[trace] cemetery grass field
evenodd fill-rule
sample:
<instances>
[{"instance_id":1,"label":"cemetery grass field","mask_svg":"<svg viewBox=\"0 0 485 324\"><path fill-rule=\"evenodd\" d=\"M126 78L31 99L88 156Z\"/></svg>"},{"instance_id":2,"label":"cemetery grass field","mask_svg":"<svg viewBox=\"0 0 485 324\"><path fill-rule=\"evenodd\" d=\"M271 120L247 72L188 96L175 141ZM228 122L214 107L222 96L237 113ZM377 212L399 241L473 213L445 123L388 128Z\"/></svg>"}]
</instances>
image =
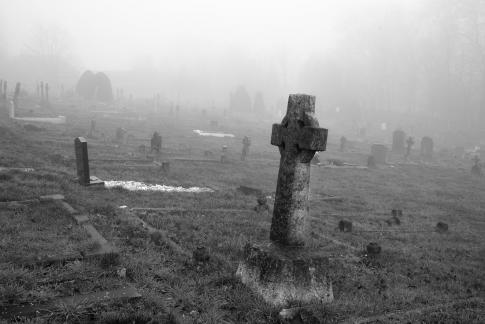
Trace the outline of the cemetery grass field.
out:
<instances>
[{"instance_id":1,"label":"cemetery grass field","mask_svg":"<svg viewBox=\"0 0 485 324\"><path fill-rule=\"evenodd\" d=\"M79 108L59 106L52 108L51 115L66 115L68 126L40 125L33 127L9 123L3 115L0 124L0 167L30 168L34 171L0 170L0 202L34 199L42 195L62 194L70 205L88 217L91 224L119 250L119 256L61 262L46 266L31 263L38 257L84 254L98 247L56 202L0 205L0 309L28 303L54 305L46 314L17 320L29 323L56 322L149 323L280 323L279 308L270 307L234 276L245 245L249 242L266 242L269 238L271 212L255 212L256 197L236 190L241 185L262 189L272 209L279 161L278 148L269 144L272 120L251 123L243 118L216 116L205 117L199 112L182 112L180 116L161 114L142 120L127 120L83 111ZM329 257L335 301L329 304L294 305L299 323L484 323L485 316L485 179L473 177L469 172L470 162L437 157L435 162L398 164L400 157L393 155L390 164L376 169L334 168L312 165L309 233L306 244ZM88 140L91 174L103 180L127 180L186 187L208 187L215 191L207 193L169 193L130 191L121 188L83 187L75 182L76 172L73 143L75 137L87 135L92 117L97 119L97 132ZM101 303L80 302L69 306L54 303L57 299L77 294L116 289L125 285L134 286L142 297L127 302L109 301ZM137 148L142 144L147 145L154 130L163 136L162 154L154 160L171 160L168 174L155 166L131 166L137 162L98 161L102 159L134 160L147 158ZM320 153L320 162L332 158L365 166L371 144L357 143L347 152L338 152L337 137L331 128L327 151ZM203 137L193 133L192 129L215 130L235 134L235 138ZM132 136L127 145L111 142L117 127L125 127ZM229 162L178 161L174 158L219 160L222 145L229 146ZM252 143L247 161L239 160L244 135L251 136ZM383 250L379 256L370 256L364 252L369 242L378 242ZM209 257L206 261L194 262L192 253L203 246ZM353 221L353 232L339 232L339 220ZM389 224L392 209L402 209L400 224ZM150 233L137 222L137 217L161 232ZM436 231L437 222L447 223L450 229L443 234ZM218 119L220 127L210 127L210 119ZM325 201L328 196L342 197L341 201ZM162 210L134 210L130 208L166 208ZM417 161L416 151L411 159Z\"/></svg>"}]
</instances>

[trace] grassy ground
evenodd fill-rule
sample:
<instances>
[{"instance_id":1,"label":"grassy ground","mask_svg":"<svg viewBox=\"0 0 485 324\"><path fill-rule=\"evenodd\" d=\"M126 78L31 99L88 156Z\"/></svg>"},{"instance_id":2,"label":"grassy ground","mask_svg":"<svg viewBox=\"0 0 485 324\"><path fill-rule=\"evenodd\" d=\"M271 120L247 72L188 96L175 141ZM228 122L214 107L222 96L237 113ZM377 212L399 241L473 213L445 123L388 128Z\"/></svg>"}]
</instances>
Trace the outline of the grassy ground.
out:
<instances>
[{"instance_id":1,"label":"grassy ground","mask_svg":"<svg viewBox=\"0 0 485 324\"><path fill-rule=\"evenodd\" d=\"M91 162L91 173L105 180L133 180L167 185L206 186L216 189L214 193L191 194L132 192L121 189L85 188L72 181L75 175L73 138L88 134L90 119L97 114L66 106L53 106L52 115L67 115L69 126L43 126L44 130L34 131L4 122L0 123L0 166L37 168L33 173L11 172L1 173L0 201L22 200L53 193L62 193L73 207L89 215L90 220L105 238L121 250L120 263L106 267L98 263L69 264L42 270L23 267L8 255L25 255L86 249L83 235L63 212L49 205L1 211L2 250L0 281L10 284L0 302L4 304L46 299L132 283L144 296L133 304L81 305L77 311L93 320L109 323L133 322L132 313L142 324L153 318L168 322L171 311L176 311L189 323L277 323L279 310L266 304L234 277L244 244L268 241L271 213L254 213L255 197L243 195L235 189L241 185L260 188L270 197L275 191L279 156L277 148L269 145L270 121L252 123L246 120L220 116L199 117L199 112L182 112L180 117L157 113L144 121L111 120L97 115L97 139L88 139L90 158L145 158L136 148L149 142L133 141L121 146L110 141L117 127L125 127L137 138L148 139L155 129L163 136L163 154L155 159L163 160L173 157L204 158L204 151L213 151L213 159L219 159L222 145L229 145L230 162L226 164L199 162L171 162L171 170L167 175L155 168L128 168L121 163ZM327 305L303 305L298 317L305 323L331 323L420 308L475 297L485 297L485 222L484 179L471 177L466 162L443 156L428 164L382 166L377 169L343 169L312 166L310 212L308 244L331 258L335 302ZM153 226L167 232L169 238L190 254L198 247L206 247L211 258L208 263L197 263L178 253L126 217L126 212L118 207L123 205L134 207L159 207L244 209L248 212L137 212L138 216ZM485 321L484 302L475 301L452 306L397 315L372 322L479 323ZM365 164L370 144L356 143L351 152L338 152L336 144L330 141L327 152L320 154L320 160L335 158L351 163ZM222 130L236 134L236 139L199 137L192 129L210 130L210 119L218 119ZM76 278L77 288L58 291L47 284L43 286L37 283L68 275ZM252 136L249 161L238 161L244 135ZM362 252L369 242L378 242L384 250L379 257L368 257ZM401 224L391 226L387 224L392 209L403 209ZM350 233L338 232L336 223L343 219L351 220L355 229ZM449 233L438 234L434 228L439 221L449 224ZM326 202L321 199L329 195L344 197L343 202ZM116 274L120 268L126 268L126 278L119 278ZM93 284L94 278L102 278L99 288ZM11 244L16 237L22 237L21 244ZM391 161L400 162L400 156L391 156ZM52 319L62 322L62 315Z\"/></svg>"}]
</instances>

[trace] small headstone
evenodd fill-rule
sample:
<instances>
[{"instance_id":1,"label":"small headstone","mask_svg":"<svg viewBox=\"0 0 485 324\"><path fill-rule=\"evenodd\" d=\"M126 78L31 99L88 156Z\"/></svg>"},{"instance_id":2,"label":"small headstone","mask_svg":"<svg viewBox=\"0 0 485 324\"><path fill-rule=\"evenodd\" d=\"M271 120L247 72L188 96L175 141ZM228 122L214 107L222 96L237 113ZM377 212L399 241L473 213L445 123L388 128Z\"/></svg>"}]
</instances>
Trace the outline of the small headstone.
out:
<instances>
[{"instance_id":1,"label":"small headstone","mask_svg":"<svg viewBox=\"0 0 485 324\"><path fill-rule=\"evenodd\" d=\"M162 137L160 136L158 132L154 132L150 142L151 143L151 147L150 152L154 152L155 151L158 155L161 151L162 141Z\"/></svg>"},{"instance_id":2,"label":"small headstone","mask_svg":"<svg viewBox=\"0 0 485 324\"><path fill-rule=\"evenodd\" d=\"M207 248L202 246L198 246L193 252L193 259L195 263L204 263L209 261L210 260L210 256L209 252Z\"/></svg>"},{"instance_id":3,"label":"small headstone","mask_svg":"<svg viewBox=\"0 0 485 324\"><path fill-rule=\"evenodd\" d=\"M376 164L374 156L372 156L372 155L368 157L367 162L367 167L370 168L376 168Z\"/></svg>"},{"instance_id":4,"label":"small headstone","mask_svg":"<svg viewBox=\"0 0 485 324\"><path fill-rule=\"evenodd\" d=\"M401 130L397 130L393 132L392 151L392 152L399 153L404 153L405 149L405 143L406 135L404 131Z\"/></svg>"},{"instance_id":5,"label":"small headstone","mask_svg":"<svg viewBox=\"0 0 485 324\"><path fill-rule=\"evenodd\" d=\"M257 198L257 205L254 209L255 211L259 213L262 212L269 211L269 207L267 203L267 199L265 196L261 196Z\"/></svg>"},{"instance_id":6,"label":"small headstone","mask_svg":"<svg viewBox=\"0 0 485 324\"><path fill-rule=\"evenodd\" d=\"M338 227L341 232L352 232L352 222L350 221L344 220L340 220L338 224Z\"/></svg>"},{"instance_id":7,"label":"small headstone","mask_svg":"<svg viewBox=\"0 0 485 324\"><path fill-rule=\"evenodd\" d=\"M124 139L124 137L127 132L124 128L118 127L116 130L115 136L117 144L118 143L123 143Z\"/></svg>"},{"instance_id":8,"label":"small headstone","mask_svg":"<svg viewBox=\"0 0 485 324\"><path fill-rule=\"evenodd\" d=\"M474 164L471 169L471 173L476 176L481 176L483 175L480 163L479 164L480 160L476 154L473 160Z\"/></svg>"},{"instance_id":9,"label":"small headstone","mask_svg":"<svg viewBox=\"0 0 485 324\"><path fill-rule=\"evenodd\" d=\"M438 222L436 226L436 231L439 233L444 233L448 231L448 224L442 222Z\"/></svg>"},{"instance_id":10,"label":"small headstone","mask_svg":"<svg viewBox=\"0 0 485 324\"><path fill-rule=\"evenodd\" d=\"M421 141L420 153L423 158L427 159L431 159L433 155L434 144L432 139L429 137L423 137Z\"/></svg>"},{"instance_id":11,"label":"small headstone","mask_svg":"<svg viewBox=\"0 0 485 324\"><path fill-rule=\"evenodd\" d=\"M209 150L205 150L204 152L204 156L207 157L211 157L213 156L213 152Z\"/></svg>"},{"instance_id":12,"label":"small headstone","mask_svg":"<svg viewBox=\"0 0 485 324\"><path fill-rule=\"evenodd\" d=\"M224 144L222 148L221 159L220 158L221 162L222 163L226 163L227 161L227 153L228 147L225 145Z\"/></svg>"},{"instance_id":13,"label":"small headstone","mask_svg":"<svg viewBox=\"0 0 485 324\"><path fill-rule=\"evenodd\" d=\"M170 162L166 161L164 161L163 163L162 161L162 165L161 168L163 172L168 173L170 172Z\"/></svg>"},{"instance_id":14,"label":"small headstone","mask_svg":"<svg viewBox=\"0 0 485 324\"><path fill-rule=\"evenodd\" d=\"M408 137L408 139L406 141L406 153L405 158L408 159L410 155L412 147L414 144L414 139L412 137Z\"/></svg>"},{"instance_id":15,"label":"small headstone","mask_svg":"<svg viewBox=\"0 0 485 324\"><path fill-rule=\"evenodd\" d=\"M367 254L373 256L377 255L381 253L381 246L373 241L366 246L366 250Z\"/></svg>"},{"instance_id":16,"label":"small headstone","mask_svg":"<svg viewBox=\"0 0 485 324\"><path fill-rule=\"evenodd\" d=\"M387 157L388 149L386 145L382 144L373 144L371 147L371 155L373 156L375 164L386 164L387 162Z\"/></svg>"},{"instance_id":17,"label":"small headstone","mask_svg":"<svg viewBox=\"0 0 485 324\"><path fill-rule=\"evenodd\" d=\"M345 136L342 136L340 139L340 150L341 152L345 151L347 142L347 140Z\"/></svg>"},{"instance_id":18,"label":"small headstone","mask_svg":"<svg viewBox=\"0 0 485 324\"><path fill-rule=\"evenodd\" d=\"M143 145L139 145L138 150L138 152L142 154L146 153L146 146L142 144Z\"/></svg>"},{"instance_id":19,"label":"small headstone","mask_svg":"<svg viewBox=\"0 0 485 324\"><path fill-rule=\"evenodd\" d=\"M243 145L241 157L242 162L243 161L245 160L247 155L249 151L249 148L251 144L251 141L249 137L247 136L246 135L243 139L242 143Z\"/></svg>"},{"instance_id":20,"label":"small headstone","mask_svg":"<svg viewBox=\"0 0 485 324\"><path fill-rule=\"evenodd\" d=\"M88 151L87 146L87 141L83 137L79 137L74 140L75 147L76 163L77 169L78 181L80 184L85 186L99 184L104 184L104 182L94 176L90 176L89 165Z\"/></svg>"}]
</instances>

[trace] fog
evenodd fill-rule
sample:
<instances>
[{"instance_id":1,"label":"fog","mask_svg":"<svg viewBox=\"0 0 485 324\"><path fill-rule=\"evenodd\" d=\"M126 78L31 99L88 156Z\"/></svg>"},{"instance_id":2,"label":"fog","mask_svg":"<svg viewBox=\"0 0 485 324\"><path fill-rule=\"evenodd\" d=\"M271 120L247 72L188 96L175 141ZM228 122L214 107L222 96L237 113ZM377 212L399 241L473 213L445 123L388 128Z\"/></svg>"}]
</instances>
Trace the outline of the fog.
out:
<instances>
[{"instance_id":1,"label":"fog","mask_svg":"<svg viewBox=\"0 0 485 324\"><path fill-rule=\"evenodd\" d=\"M155 1L70 1L0 0L0 78L14 82L21 81L25 89L33 89L39 80L51 82L54 91L74 88L79 77L85 70L106 72L114 87L134 96L150 98L159 93L163 100L189 106L227 108L230 103L230 95L242 86L252 99L260 92L266 111L276 113L284 108L288 93L302 92L317 95L317 109L332 119L337 112L355 124L369 123L366 117L392 112L413 115L414 121L437 120L442 127L451 130L458 125L479 131L485 120L485 56L484 1L475 0L287 1Z\"/></svg>"}]
</instances>

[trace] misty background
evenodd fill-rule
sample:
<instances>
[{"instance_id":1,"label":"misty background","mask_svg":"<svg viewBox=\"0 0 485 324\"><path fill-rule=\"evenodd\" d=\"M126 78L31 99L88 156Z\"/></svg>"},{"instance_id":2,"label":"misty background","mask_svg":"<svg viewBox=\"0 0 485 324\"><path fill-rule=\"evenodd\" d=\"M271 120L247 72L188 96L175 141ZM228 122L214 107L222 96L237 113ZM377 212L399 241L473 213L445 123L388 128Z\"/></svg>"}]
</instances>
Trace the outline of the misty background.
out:
<instances>
[{"instance_id":1,"label":"misty background","mask_svg":"<svg viewBox=\"0 0 485 324\"><path fill-rule=\"evenodd\" d=\"M124 1L0 0L0 78L9 80L10 90L14 82L21 82L25 91L33 91L40 80L50 83L53 95L73 89L83 71L104 72L110 78L114 89L120 89L136 98L151 98L158 93L164 102L179 104L183 107L227 109L235 96L249 97L248 112L279 117L285 111L288 94L301 92L316 95L318 116L326 125L356 130L385 126L391 128L403 127L419 135L434 135L463 145L485 140L485 1L475 0L259 1L198 1L192 0L170 1Z\"/></svg>"}]
</instances>

